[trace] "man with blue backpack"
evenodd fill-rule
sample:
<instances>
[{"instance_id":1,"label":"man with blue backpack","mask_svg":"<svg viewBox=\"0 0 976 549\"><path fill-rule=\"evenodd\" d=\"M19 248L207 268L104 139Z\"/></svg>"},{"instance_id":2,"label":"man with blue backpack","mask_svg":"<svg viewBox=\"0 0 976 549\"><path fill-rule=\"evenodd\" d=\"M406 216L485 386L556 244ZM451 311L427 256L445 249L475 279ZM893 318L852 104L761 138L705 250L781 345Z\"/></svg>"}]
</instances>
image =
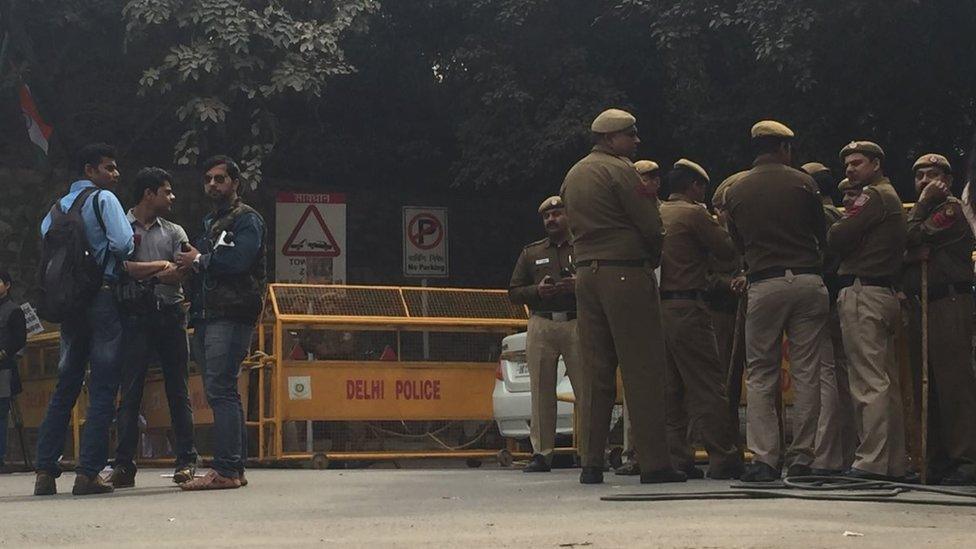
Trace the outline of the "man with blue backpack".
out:
<instances>
[{"instance_id":1,"label":"man with blue backpack","mask_svg":"<svg viewBox=\"0 0 976 549\"><path fill-rule=\"evenodd\" d=\"M59 462L64 447L69 419L85 379L86 365L90 368L88 387L89 403L80 442L80 458L76 468L76 479L72 492L75 496L112 492L112 486L103 482L99 476L107 461L109 428L115 412L115 398L120 384L122 330L120 314L112 289L123 268L123 262L134 250L133 230L114 192L120 177L114 147L101 143L86 145L79 153L78 164L81 178L70 185L69 192L55 203L40 226L43 237L38 312L42 319L60 323L60 358L57 383L38 434L37 472L34 495L56 494L56 479L61 473Z\"/></svg>"}]
</instances>

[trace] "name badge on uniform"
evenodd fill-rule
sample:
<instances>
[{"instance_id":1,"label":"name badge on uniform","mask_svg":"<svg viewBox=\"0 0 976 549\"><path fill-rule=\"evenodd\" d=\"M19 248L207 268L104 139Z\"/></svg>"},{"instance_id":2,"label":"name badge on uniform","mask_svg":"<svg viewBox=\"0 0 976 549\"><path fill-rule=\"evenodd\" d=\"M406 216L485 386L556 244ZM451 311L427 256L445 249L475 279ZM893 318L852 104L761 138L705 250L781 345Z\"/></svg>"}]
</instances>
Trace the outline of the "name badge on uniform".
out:
<instances>
[{"instance_id":1,"label":"name badge on uniform","mask_svg":"<svg viewBox=\"0 0 976 549\"><path fill-rule=\"evenodd\" d=\"M543 265L551 263L549 258L542 258L540 259L535 260L535 265Z\"/></svg>"}]
</instances>

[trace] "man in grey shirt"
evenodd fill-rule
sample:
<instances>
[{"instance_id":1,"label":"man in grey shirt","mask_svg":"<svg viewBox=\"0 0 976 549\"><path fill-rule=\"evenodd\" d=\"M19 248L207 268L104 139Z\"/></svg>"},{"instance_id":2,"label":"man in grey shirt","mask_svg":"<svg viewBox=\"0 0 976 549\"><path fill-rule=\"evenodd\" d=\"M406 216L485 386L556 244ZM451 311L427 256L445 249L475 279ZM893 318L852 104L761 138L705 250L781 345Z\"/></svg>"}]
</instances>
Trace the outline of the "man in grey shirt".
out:
<instances>
[{"instance_id":1,"label":"man in grey shirt","mask_svg":"<svg viewBox=\"0 0 976 549\"><path fill-rule=\"evenodd\" d=\"M147 370L155 355L159 360L163 375L175 443L176 463L174 482L183 483L193 479L197 455L193 440L193 417L188 392L188 346L181 280L184 274L173 262L188 238L182 227L161 217L170 213L175 196L173 192L171 174L160 168L148 167L137 173L134 183L136 205L126 214L134 233L135 251L125 266L130 288L139 288L132 281L142 281L146 299L138 299L138 306L123 307L123 364L120 402L117 421L118 442L111 481L115 488L134 487L136 470L134 462L139 433L139 416Z\"/></svg>"}]
</instances>

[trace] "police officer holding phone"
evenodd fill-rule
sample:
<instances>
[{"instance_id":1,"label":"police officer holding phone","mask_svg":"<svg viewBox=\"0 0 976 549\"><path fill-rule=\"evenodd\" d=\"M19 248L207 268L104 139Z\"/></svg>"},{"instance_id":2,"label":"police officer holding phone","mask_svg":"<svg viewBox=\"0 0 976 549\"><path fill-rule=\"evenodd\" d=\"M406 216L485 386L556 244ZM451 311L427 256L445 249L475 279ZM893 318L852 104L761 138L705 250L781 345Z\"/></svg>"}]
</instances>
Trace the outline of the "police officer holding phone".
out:
<instances>
[{"instance_id":1,"label":"police officer holding phone","mask_svg":"<svg viewBox=\"0 0 976 549\"><path fill-rule=\"evenodd\" d=\"M530 378L532 409L530 436L534 455L532 461L523 472L546 472L550 470L555 435L557 406L556 391L558 360L561 355L575 392L577 411L581 410L585 404L584 386L581 379L576 314L575 275L572 267L573 247L569 240L568 223L561 197L553 196L543 201L538 210L544 223L547 237L525 246L518 259L510 282L509 295L513 303L528 306L532 312L528 325L526 355Z\"/></svg>"}]
</instances>

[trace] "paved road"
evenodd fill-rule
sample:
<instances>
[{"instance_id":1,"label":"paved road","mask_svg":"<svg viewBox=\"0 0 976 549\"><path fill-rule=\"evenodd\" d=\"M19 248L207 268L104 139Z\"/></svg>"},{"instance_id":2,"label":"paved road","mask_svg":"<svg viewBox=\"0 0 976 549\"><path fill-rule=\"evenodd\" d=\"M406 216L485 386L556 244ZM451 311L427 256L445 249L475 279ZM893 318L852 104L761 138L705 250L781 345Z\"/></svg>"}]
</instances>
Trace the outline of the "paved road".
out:
<instances>
[{"instance_id":1,"label":"paved road","mask_svg":"<svg viewBox=\"0 0 976 549\"><path fill-rule=\"evenodd\" d=\"M141 470L135 487L104 496L71 497L72 473L59 478L59 496L31 497L33 474L0 475L0 547L41 546L167 546L190 547L249 546L268 547L341 545L363 547L424 546L449 547L907 547L976 547L976 508L898 504L789 501L706 501L615 503L599 501L601 495L625 492L716 490L728 485L717 481L696 481L681 485L642 487L634 479L609 476L607 485L587 488L576 483L578 470L562 470L547 474L527 475L513 469L484 468L480 469L259 470L248 470L249 487L225 492L183 493L160 475L165 470ZM844 531L860 533L864 537L845 537Z\"/></svg>"}]
</instances>

